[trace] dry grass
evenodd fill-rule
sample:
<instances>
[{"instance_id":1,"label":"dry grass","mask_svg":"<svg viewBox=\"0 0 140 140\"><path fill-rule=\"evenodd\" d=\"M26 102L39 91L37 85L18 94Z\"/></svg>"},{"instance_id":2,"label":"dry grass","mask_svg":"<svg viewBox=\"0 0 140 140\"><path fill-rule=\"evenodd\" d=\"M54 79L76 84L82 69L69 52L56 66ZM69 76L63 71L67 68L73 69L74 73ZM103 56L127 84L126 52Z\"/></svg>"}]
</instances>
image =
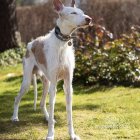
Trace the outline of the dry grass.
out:
<instances>
[{"instance_id":1,"label":"dry grass","mask_svg":"<svg viewBox=\"0 0 140 140\"><path fill-rule=\"evenodd\" d=\"M121 33L128 32L130 28L131 25L136 24L140 25L140 1L138 0L86 0L86 4L82 4L84 3L84 1L81 3L80 8L82 8L86 13L87 14L93 17L94 17L95 21L100 21L99 23L103 25L109 30L114 33L117 38ZM55 23L56 15L54 11L53 10L52 4L50 1L48 4L29 7L18 7L17 10L17 18L20 34L21 32L22 41L26 42L26 43L32 39L38 36L46 34L50 30L54 27Z\"/></svg>"},{"instance_id":2,"label":"dry grass","mask_svg":"<svg viewBox=\"0 0 140 140\"><path fill-rule=\"evenodd\" d=\"M88 5L82 5L82 10L83 8L86 12L87 13L95 18L96 21L100 21L99 23L103 25L109 30L114 33L115 37L119 37L120 35L120 34L128 32L130 28L133 24L140 24L140 1L136 0L130 1L132 0L87 0Z\"/></svg>"}]
</instances>

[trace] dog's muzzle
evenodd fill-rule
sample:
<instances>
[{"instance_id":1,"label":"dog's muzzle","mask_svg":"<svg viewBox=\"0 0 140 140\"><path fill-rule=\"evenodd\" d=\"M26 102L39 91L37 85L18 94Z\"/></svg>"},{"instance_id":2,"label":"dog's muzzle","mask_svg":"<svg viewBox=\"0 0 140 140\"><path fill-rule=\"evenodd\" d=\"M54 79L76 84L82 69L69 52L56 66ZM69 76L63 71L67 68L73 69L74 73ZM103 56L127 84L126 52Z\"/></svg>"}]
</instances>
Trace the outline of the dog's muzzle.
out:
<instances>
[{"instance_id":1,"label":"dog's muzzle","mask_svg":"<svg viewBox=\"0 0 140 140\"><path fill-rule=\"evenodd\" d=\"M93 24L93 19L91 17L87 16L85 19L86 23L86 25L92 26Z\"/></svg>"}]
</instances>

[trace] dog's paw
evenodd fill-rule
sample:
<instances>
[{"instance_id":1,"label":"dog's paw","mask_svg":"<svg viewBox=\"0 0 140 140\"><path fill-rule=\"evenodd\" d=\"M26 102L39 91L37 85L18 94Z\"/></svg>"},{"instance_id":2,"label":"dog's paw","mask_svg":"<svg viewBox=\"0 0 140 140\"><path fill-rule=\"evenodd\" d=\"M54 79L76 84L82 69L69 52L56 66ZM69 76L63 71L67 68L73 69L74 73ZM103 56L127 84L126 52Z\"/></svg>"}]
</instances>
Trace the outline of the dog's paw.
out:
<instances>
[{"instance_id":1,"label":"dog's paw","mask_svg":"<svg viewBox=\"0 0 140 140\"><path fill-rule=\"evenodd\" d=\"M74 134L74 135L71 136L71 140L81 140L80 137Z\"/></svg>"},{"instance_id":2,"label":"dog's paw","mask_svg":"<svg viewBox=\"0 0 140 140\"><path fill-rule=\"evenodd\" d=\"M54 136L47 136L46 140L54 140Z\"/></svg>"},{"instance_id":3,"label":"dog's paw","mask_svg":"<svg viewBox=\"0 0 140 140\"><path fill-rule=\"evenodd\" d=\"M12 116L11 121L14 122L19 122L19 121L18 117L16 117Z\"/></svg>"}]
</instances>

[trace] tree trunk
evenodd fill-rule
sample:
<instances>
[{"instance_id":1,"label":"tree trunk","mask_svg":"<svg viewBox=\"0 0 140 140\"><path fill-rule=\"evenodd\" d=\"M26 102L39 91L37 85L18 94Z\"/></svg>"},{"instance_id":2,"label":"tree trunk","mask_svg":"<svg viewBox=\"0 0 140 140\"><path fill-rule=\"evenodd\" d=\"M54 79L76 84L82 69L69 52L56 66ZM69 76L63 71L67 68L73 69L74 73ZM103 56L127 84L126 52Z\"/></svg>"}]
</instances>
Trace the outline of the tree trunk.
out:
<instances>
[{"instance_id":1,"label":"tree trunk","mask_svg":"<svg viewBox=\"0 0 140 140\"><path fill-rule=\"evenodd\" d=\"M2 52L8 49L17 47L18 46L16 38L17 25L16 18L16 0L0 0L0 52Z\"/></svg>"}]
</instances>

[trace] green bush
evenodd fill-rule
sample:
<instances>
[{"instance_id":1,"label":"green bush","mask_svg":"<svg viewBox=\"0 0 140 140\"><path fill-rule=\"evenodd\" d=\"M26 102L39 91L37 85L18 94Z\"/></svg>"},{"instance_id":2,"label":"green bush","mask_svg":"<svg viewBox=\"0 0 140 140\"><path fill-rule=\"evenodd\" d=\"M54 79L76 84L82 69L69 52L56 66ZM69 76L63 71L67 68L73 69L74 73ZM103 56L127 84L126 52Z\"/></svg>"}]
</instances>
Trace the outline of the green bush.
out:
<instances>
[{"instance_id":1,"label":"green bush","mask_svg":"<svg viewBox=\"0 0 140 140\"><path fill-rule=\"evenodd\" d=\"M0 53L0 66L2 66L15 65L22 62L22 59L25 53L25 49L26 50L24 45L22 45L22 46L17 48L11 49L8 50L2 53Z\"/></svg>"},{"instance_id":2,"label":"green bush","mask_svg":"<svg viewBox=\"0 0 140 140\"><path fill-rule=\"evenodd\" d=\"M108 37L113 36L107 31L103 28L101 28L93 26L94 27L90 27L86 30L81 30L76 34L79 36L78 41L76 44L77 45L75 53L76 53L76 66L74 80L82 83L86 85L88 84L89 85L97 83L104 84L123 84L128 85L137 83L139 79L140 73L140 65L139 67L140 61L137 53L138 51L137 50L140 46L140 29L137 25L132 28L132 32L128 35L122 35L119 39L111 40L113 39Z\"/></svg>"}]
</instances>

